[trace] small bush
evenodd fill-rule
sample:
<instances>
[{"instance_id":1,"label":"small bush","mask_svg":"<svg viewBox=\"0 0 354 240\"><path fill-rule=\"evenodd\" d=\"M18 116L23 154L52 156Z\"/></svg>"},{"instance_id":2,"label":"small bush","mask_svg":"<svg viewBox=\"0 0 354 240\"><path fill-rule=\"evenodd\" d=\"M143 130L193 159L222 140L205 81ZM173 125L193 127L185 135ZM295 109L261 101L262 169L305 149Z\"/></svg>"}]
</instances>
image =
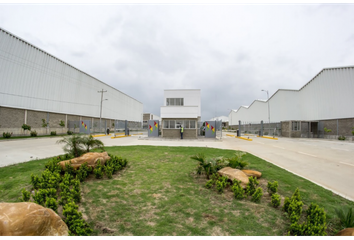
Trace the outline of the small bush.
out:
<instances>
[{"instance_id":1,"label":"small bush","mask_svg":"<svg viewBox=\"0 0 354 240\"><path fill-rule=\"evenodd\" d=\"M256 189L256 188L259 184L259 182L258 182L256 177L251 177L253 176L249 177L249 183L247 185L246 189L246 193L250 196L251 196L255 193Z\"/></svg>"},{"instance_id":2,"label":"small bush","mask_svg":"<svg viewBox=\"0 0 354 240\"><path fill-rule=\"evenodd\" d=\"M262 188L258 187L252 196L251 202L252 201L258 203L260 202L262 195L263 197L263 192Z\"/></svg>"},{"instance_id":3,"label":"small bush","mask_svg":"<svg viewBox=\"0 0 354 240\"><path fill-rule=\"evenodd\" d=\"M31 130L31 126L27 125L28 124L24 124L21 126L24 131L29 130L30 131Z\"/></svg>"},{"instance_id":4,"label":"small bush","mask_svg":"<svg viewBox=\"0 0 354 240\"><path fill-rule=\"evenodd\" d=\"M39 179L40 183L40 187L44 189L51 188L57 189L59 186L60 181L61 183L61 178L60 173L56 171L54 172L52 172L48 169L46 169L46 170L42 172L42 177Z\"/></svg>"},{"instance_id":5,"label":"small bush","mask_svg":"<svg viewBox=\"0 0 354 240\"><path fill-rule=\"evenodd\" d=\"M103 169L101 168L103 168L101 164L100 163L100 159L97 163L97 164L93 171L94 174L97 179L101 179L102 178L104 173L103 174Z\"/></svg>"},{"instance_id":6,"label":"small bush","mask_svg":"<svg viewBox=\"0 0 354 240\"><path fill-rule=\"evenodd\" d=\"M113 170L114 172L114 167L107 165L108 166L104 166L104 170L107 177L110 179L112 178Z\"/></svg>"},{"instance_id":7,"label":"small bush","mask_svg":"<svg viewBox=\"0 0 354 240\"><path fill-rule=\"evenodd\" d=\"M234 180L232 187L231 185L231 190L232 190L236 199L242 199L246 197L247 197L247 196L244 191L244 190L241 186L240 184L241 182L242 181Z\"/></svg>"},{"instance_id":8,"label":"small bush","mask_svg":"<svg viewBox=\"0 0 354 240\"><path fill-rule=\"evenodd\" d=\"M353 228L354 226L354 213L353 208L349 207L347 208L341 208L335 209L337 215L340 220L340 222L343 228Z\"/></svg>"},{"instance_id":9,"label":"small bush","mask_svg":"<svg viewBox=\"0 0 354 240\"><path fill-rule=\"evenodd\" d=\"M73 135L73 131L69 131L68 129L67 134L69 135Z\"/></svg>"},{"instance_id":10,"label":"small bush","mask_svg":"<svg viewBox=\"0 0 354 240\"><path fill-rule=\"evenodd\" d=\"M216 183L216 187L219 193L223 193L224 189L229 185L228 178L224 176L221 176L217 181L216 179L215 185Z\"/></svg>"},{"instance_id":11,"label":"small bush","mask_svg":"<svg viewBox=\"0 0 354 240\"><path fill-rule=\"evenodd\" d=\"M207 181L205 185L205 187L209 189L213 186L214 182L211 178L210 180Z\"/></svg>"},{"instance_id":12,"label":"small bush","mask_svg":"<svg viewBox=\"0 0 354 240\"><path fill-rule=\"evenodd\" d=\"M57 135L56 132L57 131L51 131L51 136L53 136Z\"/></svg>"},{"instance_id":13,"label":"small bush","mask_svg":"<svg viewBox=\"0 0 354 240\"><path fill-rule=\"evenodd\" d=\"M58 208L58 204L56 199L54 198L49 197L47 198L45 203L46 207L51 209L55 212L57 213Z\"/></svg>"},{"instance_id":14,"label":"small bush","mask_svg":"<svg viewBox=\"0 0 354 240\"><path fill-rule=\"evenodd\" d=\"M31 177L31 181L30 181L34 189L38 189L39 188L41 183L40 179L36 174L35 176L32 172Z\"/></svg>"},{"instance_id":15,"label":"small bush","mask_svg":"<svg viewBox=\"0 0 354 240\"><path fill-rule=\"evenodd\" d=\"M88 164L86 161L85 163L81 165L79 169L78 169L76 173L76 177L81 181L79 182L83 182L92 171L92 168L88 166Z\"/></svg>"},{"instance_id":16,"label":"small bush","mask_svg":"<svg viewBox=\"0 0 354 240\"><path fill-rule=\"evenodd\" d=\"M89 236L93 231L85 221L82 217L82 213L78 211L78 206L72 201L63 206L63 214L65 218L64 222L66 223L69 229L71 235L84 236Z\"/></svg>"},{"instance_id":17,"label":"small bush","mask_svg":"<svg viewBox=\"0 0 354 240\"><path fill-rule=\"evenodd\" d=\"M22 198L20 198L20 201L24 202L28 202L30 199L30 193L31 192L27 191L24 187L21 192L22 194Z\"/></svg>"},{"instance_id":18,"label":"small bush","mask_svg":"<svg viewBox=\"0 0 354 240\"><path fill-rule=\"evenodd\" d=\"M73 188L72 186L71 195L72 197L76 204L77 203L81 202L81 197L80 184L80 180L77 178L71 181Z\"/></svg>"},{"instance_id":19,"label":"small bush","mask_svg":"<svg viewBox=\"0 0 354 240\"><path fill-rule=\"evenodd\" d=\"M3 138L10 138L11 137L13 133L5 132L7 133L3 132Z\"/></svg>"},{"instance_id":20,"label":"small bush","mask_svg":"<svg viewBox=\"0 0 354 240\"><path fill-rule=\"evenodd\" d=\"M46 198L48 194L48 191L45 189L40 189L37 191L35 191L35 195L33 196L34 202L45 207Z\"/></svg>"},{"instance_id":21,"label":"small bush","mask_svg":"<svg viewBox=\"0 0 354 240\"><path fill-rule=\"evenodd\" d=\"M324 209L318 208L320 207L316 204L311 203L311 204L306 212L306 222L305 222L301 224L299 222L295 222L291 224L289 233L296 236L325 236L326 234L326 227L327 229L326 220L326 215L324 211Z\"/></svg>"},{"instance_id":22,"label":"small bush","mask_svg":"<svg viewBox=\"0 0 354 240\"><path fill-rule=\"evenodd\" d=\"M75 175L75 170L73 166L71 165L71 161L68 162L70 163L65 163L65 172L72 176L73 178Z\"/></svg>"},{"instance_id":23,"label":"small bush","mask_svg":"<svg viewBox=\"0 0 354 240\"><path fill-rule=\"evenodd\" d=\"M31 137L36 137L37 136L37 132L35 131L31 131L30 134Z\"/></svg>"},{"instance_id":24,"label":"small bush","mask_svg":"<svg viewBox=\"0 0 354 240\"><path fill-rule=\"evenodd\" d=\"M65 173L64 178L63 176L62 181L59 186L60 188L60 193L61 199L59 200L59 204L62 205L64 205L71 201L72 201L71 190L70 192L71 175L67 173Z\"/></svg>"},{"instance_id":25,"label":"small bush","mask_svg":"<svg viewBox=\"0 0 354 240\"><path fill-rule=\"evenodd\" d=\"M245 168L248 164L248 162L242 160L243 156L247 153L243 152L237 152L234 157L228 158L229 164L228 166L232 168L240 169L241 170Z\"/></svg>"},{"instance_id":26,"label":"small bush","mask_svg":"<svg viewBox=\"0 0 354 240\"><path fill-rule=\"evenodd\" d=\"M271 195L271 203L273 207L277 208L281 204L280 195L276 193L275 193Z\"/></svg>"},{"instance_id":27,"label":"small bush","mask_svg":"<svg viewBox=\"0 0 354 240\"><path fill-rule=\"evenodd\" d=\"M346 138L346 137L342 135L343 136L339 136L338 139L339 140L343 140L343 142Z\"/></svg>"},{"instance_id":28,"label":"small bush","mask_svg":"<svg viewBox=\"0 0 354 240\"><path fill-rule=\"evenodd\" d=\"M65 127L65 122L62 120L60 120L59 126L64 127Z\"/></svg>"},{"instance_id":29,"label":"small bush","mask_svg":"<svg viewBox=\"0 0 354 240\"><path fill-rule=\"evenodd\" d=\"M277 193L278 187L278 182L276 181L272 182L274 183L268 182L267 187L268 193L271 195Z\"/></svg>"}]
</instances>

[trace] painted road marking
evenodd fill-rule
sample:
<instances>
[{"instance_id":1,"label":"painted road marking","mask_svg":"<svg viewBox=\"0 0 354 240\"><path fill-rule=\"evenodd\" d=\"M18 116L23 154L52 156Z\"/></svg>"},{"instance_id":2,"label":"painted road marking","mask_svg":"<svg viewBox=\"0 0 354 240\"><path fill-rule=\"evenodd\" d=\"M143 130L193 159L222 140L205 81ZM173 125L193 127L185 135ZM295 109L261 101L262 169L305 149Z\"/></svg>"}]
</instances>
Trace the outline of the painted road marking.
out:
<instances>
[{"instance_id":1,"label":"painted road marking","mask_svg":"<svg viewBox=\"0 0 354 240\"><path fill-rule=\"evenodd\" d=\"M318 157L317 156L306 153L302 152L298 152L298 153L310 156L314 157Z\"/></svg>"},{"instance_id":2,"label":"painted road marking","mask_svg":"<svg viewBox=\"0 0 354 240\"><path fill-rule=\"evenodd\" d=\"M285 149L285 148L274 145L271 146L279 148L281 149Z\"/></svg>"},{"instance_id":3,"label":"painted road marking","mask_svg":"<svg viewBox=\"0 0 354 240\"><path fill-rule=\"evenodd\" d=\"M336 148L331 147L331 149L339 150L344 151L351 151L347 149L342 149Z\"/></svg>"},{"instance_id":4,"label":"painted road marking","mask_svg":"<svg viewBox=\"0 0 354 240\"><path fill-rule=\"evenodd\" d=\"M354 165L352 164L341 162L339 163L345 164L351 166L353 166L354 168Z\"/></svg>"}]
</instances>

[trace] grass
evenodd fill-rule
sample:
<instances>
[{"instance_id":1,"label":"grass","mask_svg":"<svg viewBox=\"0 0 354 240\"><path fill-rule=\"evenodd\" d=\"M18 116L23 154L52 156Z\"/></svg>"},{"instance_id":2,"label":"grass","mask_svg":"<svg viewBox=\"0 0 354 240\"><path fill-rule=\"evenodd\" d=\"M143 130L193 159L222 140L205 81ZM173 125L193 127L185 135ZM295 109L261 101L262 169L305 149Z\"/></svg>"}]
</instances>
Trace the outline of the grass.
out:
<instances>
[{"instance_id":1,"label":"grass","mask_svg":"<svg viewBox=\"0 0 354 240\"><path fill-rule=\"evenodd\" d=\"M189 157L202 151L207 157L216 157L220 156L231 157L236 151L208 148L184 147L128 146L126 147L104 147L108 152L128 159L128 166L110 179L97 180L92 176L81 185L83 198L80 208L84 217L94 230L93 235L175 236L203 235L258 236L282 236L287 234L290 221L280 208L276 209L270 206L270 198L266 190L267 182L276 180L279 184L279 193L283 201L286 196L290 197L298 186L303 202L307 207L312 202L319 204L327 212L328 235L333 235L340 230L339 221L335 213L335 208L341 206L354 206L354 203L310 182L250 154L245 154L244 159L250 163L248 168L262 172L260 183L264 193L260 204L252 203L249 198L241 201L234 199L232 192L228 188L223 194L219 194L214 190L205 188L206 179L204 175L199 176L194 173L197 162ZM30 189L30 177L31 173L39 174L44 168L45 160L38 160L6 167L0 168L0 202L16 202L21 195L21 188Z\"/></svg>"},{"instance_id":2,"label":"grass","mask_svg":"<svg viewBox=\"0 0 354 240\"><path fill-rule=\"evenodd\" d=\"M2 137L2 133L0 139L0 140L4 140L19 139L34 138L40 138L55 137L59 137L68 136L68 134L63 134L57 133L57 135L39 135L34 137L30 136L11 136L10 138L6 138Z\"/></svg>"}]
</instances>

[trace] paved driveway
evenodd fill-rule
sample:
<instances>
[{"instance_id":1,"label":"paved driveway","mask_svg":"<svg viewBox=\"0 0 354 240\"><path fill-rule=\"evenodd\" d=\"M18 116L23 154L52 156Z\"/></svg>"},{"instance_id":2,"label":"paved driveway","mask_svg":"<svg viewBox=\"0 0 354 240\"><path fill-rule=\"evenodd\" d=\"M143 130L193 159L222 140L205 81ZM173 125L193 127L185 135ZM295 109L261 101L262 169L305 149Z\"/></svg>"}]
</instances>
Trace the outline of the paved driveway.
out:
<instances>
[{"instance_id":1,"label":"paved driveway","mask_svg":"<svg viewBox=\"0 0 354 240\"><path fill-rule=\"evenodd\" d=\"M318 139L299 139L279 138L279 140L274 140L262 138L252 137L253 141L247 141L224 135L222 141L212 139L192 140L165 140L159 139L145 140L147 135L141 135L124 138L111 139L110 137L100 137L99 139L107 146L151 145L158 146L189 146L210 147L224 149L240 150L248 152L304 178L305 178L346 198L354 201L354 142L333 141ZM63 153L62 146L55 143L61 137L54 137L52 138L45 138L18 140L0 141L0 167L17 163L59 155Z\"/></svg>"}]
</instances>

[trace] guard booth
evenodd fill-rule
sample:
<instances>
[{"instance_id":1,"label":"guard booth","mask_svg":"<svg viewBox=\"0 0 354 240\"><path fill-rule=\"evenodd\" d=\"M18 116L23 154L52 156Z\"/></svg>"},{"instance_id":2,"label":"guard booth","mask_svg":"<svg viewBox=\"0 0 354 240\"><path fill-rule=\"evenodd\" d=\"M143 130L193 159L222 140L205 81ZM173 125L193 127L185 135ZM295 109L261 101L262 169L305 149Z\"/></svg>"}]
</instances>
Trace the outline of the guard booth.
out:
<instances>
[{"instance_id":1,"label":"guard booth","mask_svg":"<svg viewBox=\"0 0 354 240\"><path fill-rule=\"evenodd\" d=\"M206 121L205 124L205 138L216 138L216 121Z\"/></svg>"},{"instance_id":2,"label":"guard booth","mask_svg":"<svg viewBox=\"0 0 354 240\"><path fill-rule=\"evenodd\" d=\"M159 137L159 120L148 120L148 137Z\"/></svg>"}]
</instances>

